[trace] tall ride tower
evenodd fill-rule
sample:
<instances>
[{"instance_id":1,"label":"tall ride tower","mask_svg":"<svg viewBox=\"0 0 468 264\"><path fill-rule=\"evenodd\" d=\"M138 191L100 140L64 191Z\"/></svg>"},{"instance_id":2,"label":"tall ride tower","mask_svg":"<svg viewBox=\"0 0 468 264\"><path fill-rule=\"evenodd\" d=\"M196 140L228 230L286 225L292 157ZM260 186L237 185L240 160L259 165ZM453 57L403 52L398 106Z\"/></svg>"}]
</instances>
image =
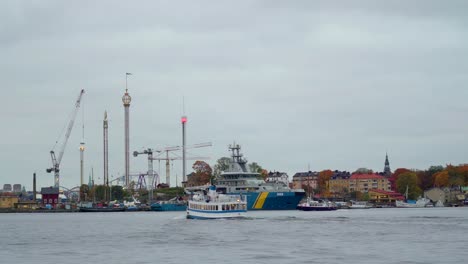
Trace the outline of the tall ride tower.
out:
<instances>
[{"instance_id":1,"label":"tall ride tower","mask_svg":"<svg viewBox=\"0 0 468 264\"><path fill-rule=\"evenodd\" d=\"M183 115L181 119L182 127L182 160L183 166L182 170L183 176L183 180L184 184L187 180L186 177L186 133L185 128L187 120L187 116Z\"/></svg>"},{"instance_id":2,"label":"tall ride tower","mask_svg":"<svg viewBox=\"0 0 468 264\"><path fill-rule=\"evenodd\" d=\"M85 148L84 135L84 107L82 107L82 140L81 140L79 149L80 151L80 189L84 182L84 152Z\"/></svg>"},{"instance_id":3,"label":"tall ride tower","mask_svg":"<svg viewBox=\"0 0 468 264\"><path fill-rule=\"evenodd\" d=\"M80 144L79 151L80 149L80 187L84 184L84 180L83 176L84 170L84 154L85 146L84 139Z\"/></svg>"},{"instance_id":4,"label":"tall ride tower","mask_svg":"<svg viewBox=\"0 0 468 264\"><path fill-rule=\"evenodd\" d=\"M106 185L108 181L108 127L107 112L106 110L104 114L103 127L103 140L104 166L104 185Z\"/></svg>"},{"instance_id":5,"label":"tall ride tower","mask_svg":"<svg viewBox=\"0 0 468 264\"><path fill-rule=\"evenodd\" d=\"M128 93L128 86L127 88L128 76L132 74L130 73L126 73L126 88L125 93L122 98L123 106L124 104L125 114L125 184L127 188L129 185L129 133L129 110L131 99L130 95Z\"/></svg>"}]
</instances>

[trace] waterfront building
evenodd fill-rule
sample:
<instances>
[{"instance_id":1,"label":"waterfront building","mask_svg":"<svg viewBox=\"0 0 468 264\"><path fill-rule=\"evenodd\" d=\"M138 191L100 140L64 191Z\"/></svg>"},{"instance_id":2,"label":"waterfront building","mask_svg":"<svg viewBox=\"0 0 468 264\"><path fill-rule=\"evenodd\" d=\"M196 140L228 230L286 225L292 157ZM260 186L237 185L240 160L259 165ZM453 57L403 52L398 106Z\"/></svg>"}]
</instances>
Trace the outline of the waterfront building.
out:
<instances>
[{"instance_id":1,"label":"waterfront building","mask_svg":"<svg viewBox=\"0 0 468 264\"><path fill-rule=\"evenodd\" d=\"M39 205L34 201L20 201L17 203L15 203L14 207L19 210L34 210L39 208Z\"/></svg>"},{"instance_id":2,"label":"waterfront building","mask_svg":"<svg viewBox=\"0 0 468 264\"><path fill-rule=\"evenodd\" d=\"M365 193L372 189L378 189L386 191L390 191L390 184L388 179L380 175L376 174L353 174L349 179L349 191L352 192L357 191Z\"/></svg>"},{"instance_id":3,"label":"waterfront building","mask_svg":"<svg viewBox=\"0 0 468 264\"><path fill-rule=\"evenodd\" d=\"M284 172L269 172L265 180L267 182L281 182L288 186L289 184L289 176Z\"/></svg>"},{"instance_id":4,"label":"waterfront building","mask_svg":"<svg viewBox=\"0 0 468 264\"><path fill-rule=\"evenodd\" d=\"M18 203L19 199L18 196L14 195L10 193L3 193L1 194L0 195L0 209L9 209L14 207L15 203Z\"/></svg>"},{"instance_id":5,"label":"waterfront building","mask_svg":"<svg viewBox=\"0 0 468 264\"><path fill-rule=\"evenodd\" d=\"M11 184L4 184L3 188L3 192L11 192L12 191L12 187Z\"/></svg>"},{"instance_id":6,"label":"waterfront building","mask_svg":"<svg viewBox=\"0 0 468 264\"><path fill-rule=\"evenodd\" d=\"M319 172L313 171L309 171L307 172L297 172L293 177L292 188L295 189L300 189L309 190L309 189L313 190L318 188L318 180Z\"/></svg>"},{"instance_id":7,"label":"waterfront building","mask_svg":"<svg viewBox=\"0 0 468 264\"><path fill-rule=\"evenodd\" d=\"M436 202L440 200L443 204L446 204L448 200L449 197L446 196L448 196L444 190L440 188L436 187L425 191L423 196L429 199L434 202Z\"/></svg>"},{"instance_id":8,"label":"waterfront building","mask_svg":"<svg viewBox=\"0 0 468 264\"><path fill-rule=\"evenodd\" d=\"M22 188L21 184L14 184L13 187L13 192L16 193L20 193L22 192Z\"/></svg>"},{"instance_id":9,"label":"waterfront building","mask_svg":"<svg viewBox=\"0 0 468 264\"><path fill-rule=\"evenodd\" d=\"M368 191L369 197L369 202L376 204L395 204L395 201L400 200L405 200L405 198L402 194L395 192L376 189L372 189Z\"/></svg>"},{"instance_id":10,"label":"waterfront building","mask_svg":"<svg viewBox=\"0 0 468 264\"><path fill-rule=\"evenodd\" d=\"M44 187L46 188L41 188L42 200L43 205L49 204L53 207L51 208L55 208L58 203L60 202L59 199L59 188L57 187Z\"/></svg>"},{"instance_id":11,"label":"waterfront building","mask_svg":"<svg viewBox=\"0 0 468 264\"><path fill-rule=\"evenodd\" d=\"M347 193L349 192L349 178L351 177L351 173L346 171L341 171L335 170L332 176L328 182L328 191L333 194L336 195L343 196Z\"/></svg>"}]
</instances>

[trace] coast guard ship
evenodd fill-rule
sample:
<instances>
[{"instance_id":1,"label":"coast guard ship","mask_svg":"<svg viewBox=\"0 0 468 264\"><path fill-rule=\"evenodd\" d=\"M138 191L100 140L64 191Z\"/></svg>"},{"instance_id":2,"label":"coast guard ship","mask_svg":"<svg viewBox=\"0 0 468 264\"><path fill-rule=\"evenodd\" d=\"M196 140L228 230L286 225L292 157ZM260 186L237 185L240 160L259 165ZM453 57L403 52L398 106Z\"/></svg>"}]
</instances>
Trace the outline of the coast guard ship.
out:
<instances>
[{"instance_id":1,"label":"coast guard ship","mask_svg":"<svg viewBox=\"0 0 468 264\"><path fill-rule=\"evenodd\" d=\"M259 173L249 172L247 168L247 161L240 152L241 147L237 144L229 145L229 148L232 153L232 158L230 162L229 169L221 174L215 181L216 187L216 191L220 193L232 195L237 195L241 194L247 196L247 210L295 210L297 206L306 193L303 189L291 189L285 184L281 182L265 182ZM190 192L201 188L199 187L188 187L185 191Z\"/></svg>"}]
</instances>

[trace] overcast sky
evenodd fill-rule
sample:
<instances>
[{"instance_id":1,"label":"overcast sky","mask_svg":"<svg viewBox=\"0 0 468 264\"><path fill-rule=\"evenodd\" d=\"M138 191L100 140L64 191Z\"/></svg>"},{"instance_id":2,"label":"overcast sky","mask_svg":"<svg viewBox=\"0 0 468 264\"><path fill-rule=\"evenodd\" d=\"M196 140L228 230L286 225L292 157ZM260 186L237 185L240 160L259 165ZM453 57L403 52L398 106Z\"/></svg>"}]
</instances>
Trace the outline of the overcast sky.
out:
<instances>
[{"instance_id":1,"label":"overcast sky","mask_svg":"<svg viewBox=\"0 0 468 264\"><path fill-rule=\"evenodd\" d=\"M125 89L125 72L133 73L128 82L132 102L130 110L130 150L181 145L182 98L185 97L185 113L188 117L187 143L213 142L213 147L188 151L190 156L210 156L210 166L220 157L229 155L227 145L235 141L242 145L245 156L267 169L287 172L290 176L299 171L333 169L353 171L360 167L383 171L385 154L388 150L392 170L400 167L425 169L432 165L467 163L468 149L468 22L466 1L225 1L30 1L1 1L0 6L0 72L3 97L0 134L1 186L5 183L20 183L31 189L33 172L37 173L39 186L53 186L53 175L44 171L52 165L49 152L67 124L80 88L87 90L61 163L61 185L70 188L79 184L79 146L84 113L85 135L85 173L86 183L92 167L97 182L103 179L102 121L105 109L109 116L110 174L115 177L124 173L124 111L121 99ZM147 157L131 157L131 173L147 171ZM173 173L181 180L181 162L175 162ZM163 162L160 176L165 179Z\"/></svg>"}]
</instances>

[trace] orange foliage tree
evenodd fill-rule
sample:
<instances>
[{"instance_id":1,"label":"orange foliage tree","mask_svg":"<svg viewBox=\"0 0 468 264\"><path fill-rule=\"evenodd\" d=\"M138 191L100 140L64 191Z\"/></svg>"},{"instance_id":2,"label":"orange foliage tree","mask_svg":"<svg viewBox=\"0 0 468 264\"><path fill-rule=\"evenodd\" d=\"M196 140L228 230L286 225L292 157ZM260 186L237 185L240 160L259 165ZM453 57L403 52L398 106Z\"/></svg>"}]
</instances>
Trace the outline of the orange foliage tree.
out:
<instances>
[{"instance_id":1,"label":"orange foliage tree","mask_svg":"<svg viewBox=\"0 0 468 264\"><path fill-rule=\"evenodd\" d=\"M319 171L318 180L318 186L320 193L324 194L328 193L328 182L333 175L333 171L329 170L324 170L320 172Z\"/></svg>"},{"instance_id":2,"label":"orange foliage tree","mask_svg":"<svg viewBox=\"0 0 468 264\"><path fill-rule=\"evenodd\" d=\"M437 187L445 187L449 185L449 175L448 171L444 170L444 171L439 172L433 175L434 181L434 185Z\"/></svg>"},{"instance_id":3,"label":"orange foliage tree","mask_svg":"<svg viewBox=\"0 0 468 264\"><path fill-rule=\"evenodd\" d=\"M190 186L203 185L209 183L212 176L212 169L206 162L202 161L196 161L193 165L192 167L194 171L194 173L189 177L188 181L188 185Z\"/></svg>"}]
</instances>

